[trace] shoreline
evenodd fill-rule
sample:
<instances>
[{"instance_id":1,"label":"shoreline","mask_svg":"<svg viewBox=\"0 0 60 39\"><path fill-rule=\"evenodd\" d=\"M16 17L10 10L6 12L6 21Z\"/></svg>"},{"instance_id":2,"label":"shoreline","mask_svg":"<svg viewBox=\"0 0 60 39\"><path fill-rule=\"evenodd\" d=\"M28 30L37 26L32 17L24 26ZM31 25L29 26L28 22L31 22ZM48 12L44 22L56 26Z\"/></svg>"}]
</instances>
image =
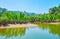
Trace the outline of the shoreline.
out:
<instances>
[{"instance_id":1,"label":"shoreline","mask_svg":"<svg viewBox=\"0 0 60 39\"><path fill-rule=\"evenodd\" d=\"M51 22L48 24L60 24L60 22Z\"/></svg>"},{"instance_id":2,"label":"shoreline","mask_svg":"<svg viewBox=\"0 0 60 39\"><path fill-rule=\"evenodd\" d=\"M60 22L33 22L36 23L40 23L43 24L41 23L46 24L60 24Z\"/></svg>"},{"instance_id":3,"label":"shoreline","mask_svg":"<svg viewBox=\"0 0 60 39\"><path fill-rule=\"evenodd\" d=\"M38 25L32 23L29 23L25 24L8 24L8 26L2 26L4 25L0 26L0 29L9 28L26 28L33 27L37 27ZM60 24L60 22L53 22L47 23L49 22L42 22L45 24ZM40 23L43 24L41 22L34 22L36 23Z\"/></svg>"},{"instance_id":4,"label":"shoreline","mask_svg":"<svg viewBox=\"0 0 60 39\"><path fill-rule=\"evenodd\" d=\"M26 28L33 27L37 27L37 25L33 24L9 24L9 26L1 26L0 29L9 28Z\"/></svg>"}]
</instances>

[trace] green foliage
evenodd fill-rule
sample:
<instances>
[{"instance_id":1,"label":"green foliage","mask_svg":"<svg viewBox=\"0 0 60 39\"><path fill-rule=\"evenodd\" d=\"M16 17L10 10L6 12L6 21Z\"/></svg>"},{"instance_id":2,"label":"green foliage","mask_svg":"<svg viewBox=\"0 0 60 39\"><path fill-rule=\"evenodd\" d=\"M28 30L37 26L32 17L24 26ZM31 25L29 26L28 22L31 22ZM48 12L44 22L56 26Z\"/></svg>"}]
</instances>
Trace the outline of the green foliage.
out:
<instances>
[{"instance_id":1,"label":"green foliage","mask_svg":"<svg viewBox=\"0 0 60 39\"><path fill-rule=\"evenodd\" d=\"M17 22L16 21L20 22L31 21L53 21L57 20L60 21L60 4L58 7L54 7L49 9L49 13L45 14L46 13L42 14L37 14L31 13L33 14L25 12L21 12L17 13L16 11L8 11L4 8L0 8L0 22L2 20L3 21L4 20L13 21ZM29 16L29 14L30 14L30 15Z\"/></svg>"}]
</instances>

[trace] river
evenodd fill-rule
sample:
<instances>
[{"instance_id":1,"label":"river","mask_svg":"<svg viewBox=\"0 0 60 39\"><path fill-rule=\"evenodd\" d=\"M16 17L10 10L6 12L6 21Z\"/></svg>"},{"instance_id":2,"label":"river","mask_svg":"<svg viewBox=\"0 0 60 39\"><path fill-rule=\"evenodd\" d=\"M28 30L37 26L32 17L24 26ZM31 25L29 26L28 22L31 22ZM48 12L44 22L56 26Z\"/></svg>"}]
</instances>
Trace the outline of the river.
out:
<instances>
[{"instance_id":1,"label":"river","mask_svg":"<svg viewBox=\"0 0 60 39\"><path fill-rule=\"evenodd\" d=\"M9 28L5 29L0 29L0 39L60 39L60 25L56 24L57 25L53 24L37 24L36 23L37 27L31 27L25 28L27 27L23 28L10 28L8 29Z\"/></svg>"}]
</instances>

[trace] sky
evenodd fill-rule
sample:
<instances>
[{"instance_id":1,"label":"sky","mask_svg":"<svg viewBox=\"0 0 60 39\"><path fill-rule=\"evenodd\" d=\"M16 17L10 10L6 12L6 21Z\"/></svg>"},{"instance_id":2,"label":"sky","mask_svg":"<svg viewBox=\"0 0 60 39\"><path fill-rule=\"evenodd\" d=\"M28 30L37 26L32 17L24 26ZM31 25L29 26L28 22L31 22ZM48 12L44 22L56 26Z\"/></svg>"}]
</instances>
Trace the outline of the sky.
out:
<instances>
[{"instance_id":1,"label":"sky","mask_svg":"<svg viewBox=\"0 0 60 39\"><path fill-rule=\"evenodd\" d=\"M5 8L11 11L24 11L37 13L45 13L43 12L48 13L49 8L51 8L55 6L58 6L60 4L60 0L0 0L0 6L1 8Z\"/></svg>"}]
</instances>

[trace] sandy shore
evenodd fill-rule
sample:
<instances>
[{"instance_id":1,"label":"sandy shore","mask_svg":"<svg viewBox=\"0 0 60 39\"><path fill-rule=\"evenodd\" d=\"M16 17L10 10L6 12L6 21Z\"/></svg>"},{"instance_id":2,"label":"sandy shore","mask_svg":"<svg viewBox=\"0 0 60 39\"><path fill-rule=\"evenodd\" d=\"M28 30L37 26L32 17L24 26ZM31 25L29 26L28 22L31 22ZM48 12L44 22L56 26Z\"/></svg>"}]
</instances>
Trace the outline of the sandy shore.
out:
<instances>
[{"instance_id":1,"label":"sandy shore","mask_svg":"<svg viewBox=\"0 0 60 39\"><path fill-rule=\"evenodd\" d=\"M9 28L21 28L32 27L37 27L39 25L33 24L27 23L29 24L9 24L9 26L5 26L4 28L4 26L0 26L0 29ZM49 22L51 23L47 23L50 24L60 24L60 22Z\"/></svg>"},{"instance_id":2,"label":"sandy shore","mask_svg":"<svg viewBox=\"0 0 60 39\"><path fill-rule=\"evenodd\" d=\"M51 22L48 24L60 24L60 22Z\"/></svg>"},{"instance_id":3,"label":"sandy shore","mask_svg":"<svg viewBox=\"0 0 60 39\"><path fill-rule=\"evenodd\" d=\"M6 27L2 26L1 25L0 29L3 28L20 28L31 27L36 27L38 25L32 24L9 24L9 26L4 26Z\"/></svg>"}]
</instances>

